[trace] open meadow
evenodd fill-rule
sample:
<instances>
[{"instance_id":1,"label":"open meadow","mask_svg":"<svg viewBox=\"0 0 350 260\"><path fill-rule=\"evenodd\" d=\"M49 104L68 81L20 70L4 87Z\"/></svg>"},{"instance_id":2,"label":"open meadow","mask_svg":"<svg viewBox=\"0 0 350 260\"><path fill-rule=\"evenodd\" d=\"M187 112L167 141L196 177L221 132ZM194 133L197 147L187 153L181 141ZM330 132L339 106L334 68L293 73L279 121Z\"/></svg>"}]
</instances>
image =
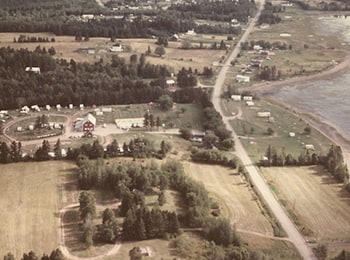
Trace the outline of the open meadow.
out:
<instances>
[{"instance_id":1,"label":"open meadow","mask_svg":"<svg viewBox=\"0 0 350 260\"><path fill-rule=\"evenodd\" d=\"M350 196L343 188L343 184L336 182L334 178L330 176L320 167L310 166L312 167L279 167L261 168L263 175L277 196L301 231L307 239L319 243L350 242L350 221L349 217L350 211Z\"/></svg>"},{"instance_id":2,"label":"open meadow","mask_svg":"<svg viewBox=\"0 0 350 260\"><path fill-rule=\"evenodd\" d=\"M234 170L221 166L197 164L190 162L185 162L184 165L186 173L195 180L202 183L208 191L210 196L219 203L222 217L229 219L236 228L243 231L251 231L260 233L266 235L272 235L272 228L267 218L262 213L258 203L258 198L256 197L254 192L249 186L245 179Z\"/></svg>"},{"instance_id":3,"label":"open meadow","mask_svg":"<svg viewBox=\"0 0 350 260\"><path fill-rule=\"evenodd\" d=\"M0 165L0 205L1 209L0 216L2 223L0 226L0 255L2 256L9 252L15 255L18 260L23 254L32 250L38 254L49 253L58 247L58 222L59 211L63 204L64 188L59 183L64 183L74 167L72 163L57 161L48 161L50 162L32 163L17 163Z\"/></svg>"},{"instance_id":4,"label":"open meadow","mask_svg":"<svg viewBox=\"0 0 350 260\"><path fill-rule=\"evenodd\" d=\"M150 48L153 53L158 46L156 43L157 39L117 39L115 43L111 42L110 38L95 38L91 37L88 41L83 41L77 42L73 36L57 36L51 33L0 33L0 47L11 47L16 49L25 48L33 51L39 45L47 49L54 47L56 51L55 57L61 59L66 59L68 62L73 59L78 62L98 62L101 58L105 61L109 61L113 55L117 55L124 58L128 63L131 55L136 54L140 57L140 55L145 53ZM169 42L169 46L165 48L166 53L161 57L153 55L147 57L147 61L153 64L167 65L173 68L176 74L182 67L188 68L191 67L193 71L197 69L201 72L205 66L210 66L215 62L219 62L225 54L225 50L197 49L180 49L181 45L180 41L176 42ZM188 37L186 38L193 42L193 47L203 41L205 47L215 42L219 45L221 40L226 40L226 37L217 35L207 36L196 35L193 39ZM21 34L29 36L55 38L55 42L14 43L14 38L18 38ZM122 44L124 52L110 52L108 49L116 43ZM95 50L90 55L88 49Z\"/></svg>"}]
</instances>

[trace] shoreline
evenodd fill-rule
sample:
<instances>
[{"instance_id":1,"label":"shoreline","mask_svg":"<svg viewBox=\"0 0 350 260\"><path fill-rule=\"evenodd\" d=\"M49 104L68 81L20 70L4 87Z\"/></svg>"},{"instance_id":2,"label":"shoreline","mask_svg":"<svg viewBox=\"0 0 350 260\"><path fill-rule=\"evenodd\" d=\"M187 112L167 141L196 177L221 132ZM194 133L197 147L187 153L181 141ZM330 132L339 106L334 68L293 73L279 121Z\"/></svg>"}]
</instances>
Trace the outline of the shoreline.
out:
<instances>
[{"instance_id":1,"label":"shoreline","mask_svg":"<svg viewBox=\"0 0 350 260\"><path fill-rule=\"evenodd\" d=\"M295 114L321 133L329 139L335 144L341 147L343 154L345 164L350 165L350 137L346 134L341 129L325 119L311 111L284 100L269 95L271 95L279 91L280 88L286 85L292 85L293 87L302 88L301 83L304 85L315 80L330 79L340 74L344 73L345 70L350 68L350 54L341 62L327 70L315 74L298 76L293 78L289 78L285 80L273 82L268 82L258 83L248 87L245 87L246 90L250 91L259 96L264 97L274 102L278 105L283 107L291 113Z\"/></svg>"}]
</instances>

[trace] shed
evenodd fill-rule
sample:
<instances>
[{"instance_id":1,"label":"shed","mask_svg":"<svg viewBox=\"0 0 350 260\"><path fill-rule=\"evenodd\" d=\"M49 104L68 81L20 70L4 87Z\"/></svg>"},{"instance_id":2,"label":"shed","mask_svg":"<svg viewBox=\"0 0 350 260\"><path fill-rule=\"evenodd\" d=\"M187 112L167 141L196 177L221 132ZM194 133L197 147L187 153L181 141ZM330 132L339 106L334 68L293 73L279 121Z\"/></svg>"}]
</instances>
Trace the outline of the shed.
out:
<instances>
[{"instance_id":1,"label":"shed","mask_svg":"<svg viewBox=\"0 0 350 260\"><path fill-rule=\"evenodd\" d=\"M312 144L305 144L305 149L310 150L315 150L314 147L314 145Z\"/></svg>"},{"instance_id":2,"label":"shed","mask_svg":"<svg viewBox=\"0 0 350 260\"><path fill-rule=\"evenodd\" d=\"M271 116L271 112L258 112L257 115L258 117L265 118L269 118Z\"/></svg>"},{"instance_id":3,"label":"shed","mask_svg":"<svg viewBox=\"0 0 350 260\"><path fill-rule=\"evenodd\" d=\"M253 99L253 97L251 96L243 96L243 100L246 101L252 101Z\"/></svg>"},{"instance_id":4,"label":"shed","mask_svg":"<svg viewBox=\"0 0 350 260\"><path fill-rule=\"evenodd\" d=\"M100 110L102 110L102 112L112 112L112 108L110 107L104 107Z\"/></svg>"},{"instance_id":5,"label":"shed","mask_svg":"<svg viewBox=\"0 0 350 260\"><path fill-rule=\"evenodd\" d=\"M18 126L16 129L17 132L21 132L23 130L21 126Z\"/></svg>"},{"instance_id":6,"label":"shed","mask_svg":"<svg viewBox=\"0 0 350 260\"><path fill-rule=\"evenodd\" d=\"M32 104L31 109L36 112L40 112L40 109L38 105L33 105Z\"/></svg>"},{"instance_id":7,"label":"shed","mask_svg":"<svg viewBox=\"0 0 350 260\"><path fill-rule=\"evenodd\" d=\"M241 75L237 75L236 77L236 81L239 82L250 82L250 77L248 76Z\"/></svg>"},{"instance_id":8,"label":"shed","mask_svg":"<svg viewBox=\"0 0 350 260\"><path fill-rule=\"evenodd\" d=\"M231 99L234 101L241 101L241 95L231 95Z\"/></svg>"},{"instance_id":9,"label":"shed","mask_svg":"<svg viewBox=\"0 0 350 260\"><path fill-rule=\"evenodd\" d=\"M29 124L28 129L32 131L33 129L34 131L34 125L30 125Z\"/></svg>"},{"instance_id":10,"label":"shed","mask_svg":"<svg viewBox=\"0 0 350 260\"><path fill-rule=\"evenodd\" d=\"M40 74L41 73L40 68L41 67L26 67L25 70L25 72L36 74Z\"/></svg>"}]
</instances>

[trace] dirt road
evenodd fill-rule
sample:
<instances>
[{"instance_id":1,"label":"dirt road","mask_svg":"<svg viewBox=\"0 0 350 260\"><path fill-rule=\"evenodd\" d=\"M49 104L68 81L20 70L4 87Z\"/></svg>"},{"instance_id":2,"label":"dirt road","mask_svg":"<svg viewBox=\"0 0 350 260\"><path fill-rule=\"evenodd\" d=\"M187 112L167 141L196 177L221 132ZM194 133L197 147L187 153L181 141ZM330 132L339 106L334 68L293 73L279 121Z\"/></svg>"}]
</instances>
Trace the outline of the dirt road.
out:
<instances>
[{"instance_id":1,"label":"dirt road","mask_svg":"<svg viewBox=\"0 0 350 260\"><path fill-rule=\"evenodd\" d=\"M242 161L252 180L253 184L263 200L267 204L286 232L290 241L293 243L300 254L305 259L316 259L316 258L312 250L304 239L272 193L268 186L263 179L257 168L253 164L247 153L243 147L238 137L229 123L228 119L224 114L221 107L221 100L220 96L225 80L228 69L232 60L235 60L240 50L240 43L246 41L251 31L252 31L264 4L264 0L259 0L260 6L258 12L249 25L244 34L226 61L217 78L214 88L212 99L215 108L222 116L227 128L232 131L235 144L236 154Z\"/></svg>"}]
</instances>

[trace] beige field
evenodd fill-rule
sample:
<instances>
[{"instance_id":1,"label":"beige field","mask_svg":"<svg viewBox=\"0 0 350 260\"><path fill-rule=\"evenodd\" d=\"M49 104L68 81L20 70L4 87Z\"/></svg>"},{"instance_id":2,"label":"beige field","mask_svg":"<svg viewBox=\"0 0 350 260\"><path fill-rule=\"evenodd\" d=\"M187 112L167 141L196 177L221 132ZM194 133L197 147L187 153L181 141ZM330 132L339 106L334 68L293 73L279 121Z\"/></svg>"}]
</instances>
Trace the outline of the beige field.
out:
<instances>
[{"instance_id":1,"label":"beige field","mask_svg":"<svg viewBox=\"0 0 350 260\"><path fill-rule=\"evenodd\" d=\"M50 161L41 163L20 163L0 165L0 209L1 207L0 216L1 221L0 230L0 257L11 251L18 260L25 252L28 253L31 249L39 256L45 253L49 253L58 246L58 215L61 204L62 193L58 185L65 176L68 176L73 166L71 163Z\"/></svg>"},{"instance_id":2,"label":"beige field","mask_svg":"<svg viewBox=\"0 0 350 260\"><path fill-rule=\"evenodd\" d=\"M280 168L276 167L266 168L262 168L263 175L271 185L278 197L286 207L288 211L292 211L295 215L294 220L298 222L303 234L308 234L308 238L320 243L346 241L350 241L350 196L346 191L342 190L342 184L336 183L333 178L327 175L321 167L288 167Z\"/></svg>"},{"instance_id":3,"label":"beige field","mask_svg":"<svg viewBox=\"0 0 350 260\"><path fill-rule=\"evenodd\" d=\"M109 38L90 38L89 41L76 42L74 36L56 36L51 33L0 33L0 47L6 47L10 46L17 49L26 48L33 51L39 45L48 49L53 46L56 50L55 58L62 58L68 60L73 59L79 62L98 62L101 58L106 62L115 54L125 58L127 63L133 53L139 56L147 51L149 46L152 52L157 48L156 39L117 39L117 42L126 47L126 51L121 53L114 53L109 52L109 48L113 45ZM167 65L173 68L175 73L183 67L187 68L191 67L193 71L197 69L202 72L204 66L211 66L214 61L219 61L222 56L225 55L225 51L221 50L183 50L178 48L182 44L179 42L169 42L169 46L165 49L166 53L164 57L152 56L147 56L147 61L153 64ZM42 37L55 38L55 42L41 43L13 43L14 38L18 38L20 34L31 36ZM209 39L197 36L195 42L202 40L205 42L211 42L215 41L219 44L222 38L218 36L213 36ZM95 50L95 54L88 54L87 52L77 51L81 48L91 48Z\"/></svg>"},{"instance_id":4,"label":"beige field","mask_svg":"<svg viewBox=\"0 0 350 260\"><path fill-rule=\"evenodd\" d=\"M186 173L197 181L202 182L209 193L220 205L221 212L222 212L221 216L228 218L231 222L235 224L236 228L243 231L249 231L256 232L267 235L272 235L272 229L268 220L261 212L257 203L256 198L252 190L248 186L245 180L233 170L219 166L195 164L195 163L186 162L184 165Z\"/></svg>"}]
</instances>

